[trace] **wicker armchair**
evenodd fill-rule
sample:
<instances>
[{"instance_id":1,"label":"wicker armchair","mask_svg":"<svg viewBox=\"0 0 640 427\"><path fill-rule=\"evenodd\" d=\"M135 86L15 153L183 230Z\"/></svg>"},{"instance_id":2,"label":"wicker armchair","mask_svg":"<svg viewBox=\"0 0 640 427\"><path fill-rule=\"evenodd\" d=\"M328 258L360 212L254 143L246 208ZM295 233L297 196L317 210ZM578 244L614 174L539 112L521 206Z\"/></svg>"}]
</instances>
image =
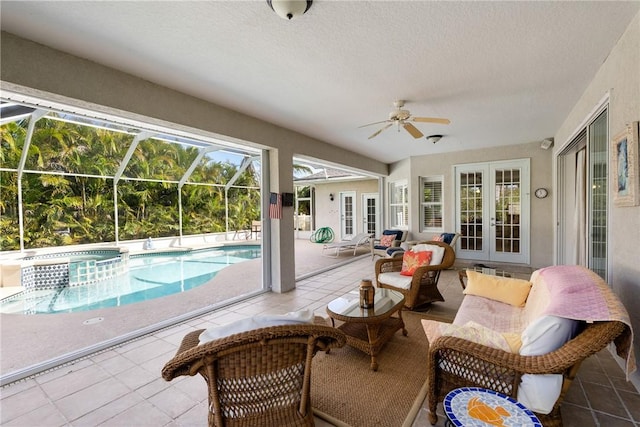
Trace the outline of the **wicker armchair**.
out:
<instances>
[{"instance_id":1,"label":"wicker armchair","mask_svg":"<svg viewBox=\"0 0 640 427\"><path fill-rule=\"evenodd\" d=\"M406 240L408 235L408 231L406 230L389 229L382 232L382 236L396 235L390 246L385 246L381 245L381 239L370 239L370 244L372 259L374 259L376 255L383 257L390 256L392 255L394 250L401 250L400 245Z\"/></svg>"},{"instance_id":2,"label":"wicker armchair","mask_svg":"<svg viewBox=\"0 0 640 427\"><path fill-rule=\"evenodd\" d=\"M437 286L441 271L452 267L455 261L455 253L452 247L445 243L434 241L422 242L423 243L440 246L446 249L441 263L437 265L430 265L418 268L412 276L410 286L407 288L398 287L380 280L380 274L388 272L401 272L403 259L401 256L389 258L383 258L376 261L375 268L375 275L378 287L395 290L402 293L405 297L405 306L409 311L435 301L445 301Z\"/></svg>"},{"instance_id":3,"label":"wicker armchair","mask_svg":"<svg viewBox=\"0 0 640 427\"><path fill-rule=\"evenodd\" d=\"M428 359L428 404L431 424L436 424L437 420L436 409L438 402L442 402L448 392L459 387L481 387L497 391L516 399L520 381L523 374L563 374L563 382L560 396L549 414L536 414L545 427L552 426L562 426L560 406L583 360L601 350L621 335L625 328L624 323L615 321L587 324L580 334L555 351L540 356L522 356L479 344L460 338L449 336L442 336L430 345Z\"/></svg>"},{"instance_id":4,"label":"wicker armchair","mask_svg":"<svg viewBox=\"0 0 640 427\"><path fill-rule=\"evenodd\" d=\"M345 336L341 331L328 326L316 324L296 324L262 328L232 335L199 345L199 335L203 330L194 331L185 336L176 354L163 368L162 375L165 380L170 381L177 376L201 374L207 383L209 403L208 426L314 426L314 421L310 398L311 364L312 358L318 350L327 350L345 345Z\"/></svg>"}]
</instances>

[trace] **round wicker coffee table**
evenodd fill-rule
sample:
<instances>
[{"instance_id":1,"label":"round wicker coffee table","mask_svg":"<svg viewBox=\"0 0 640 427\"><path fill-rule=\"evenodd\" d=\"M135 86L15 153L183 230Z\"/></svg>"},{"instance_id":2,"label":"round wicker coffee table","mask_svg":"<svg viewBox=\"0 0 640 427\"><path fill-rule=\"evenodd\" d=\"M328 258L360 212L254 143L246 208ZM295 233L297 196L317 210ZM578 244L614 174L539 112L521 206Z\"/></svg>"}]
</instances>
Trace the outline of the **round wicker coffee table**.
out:
<instances>
[{"instance_id":1,"label":"round wicker coffee table","mask_svg":"<svg viewBox=\"0 0 640 427\"><path fill-rule=\"evenodd\" d=\"M327 307L327 312L335 327L335 320L344 322L337 327L345 333L347 340L347 344L371 356L371 370L378 371L377 356L383 345L391 339L397 330L402 329L403 335L408 335L402 318L402 310L405 300L404 296L396 291L378 288L375 293L374 302L374 308L370 309L361 308L359 302L359 291L357 290L344 295L330 302Z\"/></svg>"}]
</instances>

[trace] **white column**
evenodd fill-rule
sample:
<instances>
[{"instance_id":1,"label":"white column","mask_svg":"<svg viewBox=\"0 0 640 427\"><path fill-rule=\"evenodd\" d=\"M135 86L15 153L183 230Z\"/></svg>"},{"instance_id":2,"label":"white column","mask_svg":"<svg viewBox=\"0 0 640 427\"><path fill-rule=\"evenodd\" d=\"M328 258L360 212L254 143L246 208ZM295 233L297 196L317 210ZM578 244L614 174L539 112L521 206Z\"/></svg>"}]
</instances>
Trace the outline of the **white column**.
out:
<instances>
[{"instance_id":1,"label":"white column","mask_svg":"<svg viewBox=\"0 0 640 427\"><path fill-rule=\"evenodd\" d=\"M295 251L294 228L294 208L282 206L282 219L269 219L271 226L271 282L273 291L279 293L287 292L295 288ZM293 153L279 149L270 151L270 192L279 193L293 193L294 189L293 182Z\"/></svg>"}]
</instances>

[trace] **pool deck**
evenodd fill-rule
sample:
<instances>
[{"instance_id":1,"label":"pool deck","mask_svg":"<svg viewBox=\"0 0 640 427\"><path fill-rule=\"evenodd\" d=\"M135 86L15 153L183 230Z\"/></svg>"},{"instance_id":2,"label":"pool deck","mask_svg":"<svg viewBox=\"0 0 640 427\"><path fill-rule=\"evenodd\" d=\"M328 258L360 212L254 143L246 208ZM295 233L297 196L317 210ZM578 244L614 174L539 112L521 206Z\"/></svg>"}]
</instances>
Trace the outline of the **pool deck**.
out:
<instances>
[{"instance_id":1,"label":"pool deck","mask_svg":"<svg viewBox=\"0 0 640 427\"><path fill-rule=\"evenodd\" d=\"M26 370L43 363L54 366L58 363L87 351L99 349L115 343L123 337L132 338L169 325L171 319L181 320L217 309L240 296L261 292L261 261L257 259L230 266L220 271L212 281L189 291L138 303L83 312L33 315L0 314L0 370L1 376ZM359 248L355 257L351 251L341 253L338 257L322 256L322 245L300 239L295 241L296 265L296 279L302 278L359 258L370 253L368 248ZM1 288L5 293L9 288Z\"/></svg>"}]
</instances>

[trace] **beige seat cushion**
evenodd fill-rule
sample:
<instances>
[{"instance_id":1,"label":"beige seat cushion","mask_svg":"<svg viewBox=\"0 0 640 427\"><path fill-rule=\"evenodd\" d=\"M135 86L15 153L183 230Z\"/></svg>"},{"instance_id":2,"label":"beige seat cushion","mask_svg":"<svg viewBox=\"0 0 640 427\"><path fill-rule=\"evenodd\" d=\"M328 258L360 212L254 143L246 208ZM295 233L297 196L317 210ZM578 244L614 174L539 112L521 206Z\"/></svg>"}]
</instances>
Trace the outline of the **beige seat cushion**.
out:
<instances>
[{"instance_id":1,"label":"beige seat cushion","mask_svg":"<svg viewBox=\"0 0 640 427\"><path fill-rule=\"evenodd\" d=\"M421 322L429 343L434 343L436 339L442 336L451 336L461 338L476 343L510 352L518 351L511 346L510 338L473 321L468 322L463 326L436 321L428 319L422 319Z\"/></svg>"},{"instance_id":2,"label":"beige seat cushion","mask_svg":"<svg viewBox=\"0 0 640 427\"><path fill-rule=\"evenodd\" d=\"M525 319L523 315L524 309L486 298L472 295L466 295L463 300L457 313L453 323L459 325L463 325L471 321L479 323L486 327L501 333L512 333L521 334L526 327Z\"/></svg>"},{"instance_id":3,"label":"beige seat cushion","mask_svg":"<svg viewBox=\"0 0 640 427\"><path fill-rule=\"evenodd\" d=\"M405 276L400 274L400 272L386 272L380 274L377 279L379 283L383 283L402 289L409 289L411 284L412 278L411 276Z\"/></svg>"}]
</instances>

